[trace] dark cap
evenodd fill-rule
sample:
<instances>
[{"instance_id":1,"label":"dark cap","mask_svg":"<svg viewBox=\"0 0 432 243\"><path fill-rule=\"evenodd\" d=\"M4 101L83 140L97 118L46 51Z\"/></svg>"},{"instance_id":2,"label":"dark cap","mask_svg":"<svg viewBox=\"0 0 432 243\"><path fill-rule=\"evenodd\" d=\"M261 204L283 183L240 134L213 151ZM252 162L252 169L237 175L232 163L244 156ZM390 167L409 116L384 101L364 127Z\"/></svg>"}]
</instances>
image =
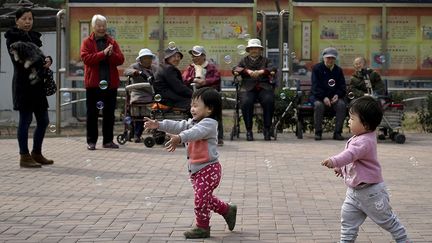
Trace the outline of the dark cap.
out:
<instances>
[{"instance_id":1,"label":"dark cap","mask_svg":"<svg viewBox=\"0 0 432 243\"><path fill-rule=\"evenodd\" d=\"M165 49L164 54L164 60L165 60L174 55L177 53L179 53L182 60L183 56L183 55L176 46L175 48L174 48L169 48Z\"/></svg>"},{"instance_id":2,"label":"dark cap","mask_svg":"<svg viewBox=\"0 0 432 243\"><path fill-rule=\"evenodd\" d=\"M338 53L336 49L332 47L329 47L324 49L322 54L324 58L329 57L337 58L338 54Z\"/></svg>"}]
</instances>

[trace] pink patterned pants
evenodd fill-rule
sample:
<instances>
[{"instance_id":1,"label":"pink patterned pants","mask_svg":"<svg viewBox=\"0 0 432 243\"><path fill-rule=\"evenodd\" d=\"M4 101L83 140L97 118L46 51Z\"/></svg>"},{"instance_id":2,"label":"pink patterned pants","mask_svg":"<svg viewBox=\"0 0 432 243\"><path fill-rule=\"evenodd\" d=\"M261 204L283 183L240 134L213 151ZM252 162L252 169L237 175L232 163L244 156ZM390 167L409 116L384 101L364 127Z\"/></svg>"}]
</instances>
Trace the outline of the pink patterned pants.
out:
<instances>
[{"instance_id":1,"label":"pink patterned pants","mask_svg":"<svg viewBox=\"0 0 432 243\"><path fill-rule=\"evenodd\" d=\"M194 209L196 217L196 223L197 227L204 228L209 228L210 216L210 211L213 211L221 215L225 215L228 211L229 207L228 204L222 201L213 195L213 191L217 188L220 182L221 176L221 167L220 163L215 163L205 167L191 176L195 197L194 201L195 205Z\"/></svg>"}]
</instances>

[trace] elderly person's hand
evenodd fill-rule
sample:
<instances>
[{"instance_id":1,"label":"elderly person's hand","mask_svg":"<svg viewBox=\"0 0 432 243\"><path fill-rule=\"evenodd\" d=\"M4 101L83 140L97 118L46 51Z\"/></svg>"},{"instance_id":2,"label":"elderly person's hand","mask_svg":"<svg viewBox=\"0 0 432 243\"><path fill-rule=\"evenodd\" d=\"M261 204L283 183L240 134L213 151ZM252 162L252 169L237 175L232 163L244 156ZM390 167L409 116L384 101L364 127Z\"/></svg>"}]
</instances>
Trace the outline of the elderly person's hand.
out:
<instances>
[{"instance_id":1,"label":"elderly person's hand","mask_svg":"<svg viewBox=\"0 0 432 243\"><path fill-rule=\"evenodd\" d=\"M331 104L335 104L338 100L338 95L337 94L333 96L331 100Z\"/></svg>"},{"instance_id":2,"label":"elderly person's hand","mask_svg":"<svg viewBox=\"0 0 432 243\"><path fill-rule=\"evenodd\" d=\"M199 78L201 77L197 77L195 78L194 78L193 82L198 86L196 87L200 87L206 84L206 83L205 79Z\"/></svg>"},{"instance_id":3,"label":"elderly person's hand","mask_svg":"<svg viewBox=\"0 0 432 243\"><path fill-rule=\"evenodd\" d=\"M264 71L262 70L249 70L247 71L249 75L253 78L259 78L260 75L264 73Z\"/></svg>"},{"instance_id":4,"label":"elderly person's hand","mask_svg":"<svg viewBox=\"0 0 432 243\"><path fill-rule=\"evenodd\" d=\"M331 102L329 98L327 97L325 97L323 101L324 104L329 107L331 106Z\"/></svg>"}]
</instances>

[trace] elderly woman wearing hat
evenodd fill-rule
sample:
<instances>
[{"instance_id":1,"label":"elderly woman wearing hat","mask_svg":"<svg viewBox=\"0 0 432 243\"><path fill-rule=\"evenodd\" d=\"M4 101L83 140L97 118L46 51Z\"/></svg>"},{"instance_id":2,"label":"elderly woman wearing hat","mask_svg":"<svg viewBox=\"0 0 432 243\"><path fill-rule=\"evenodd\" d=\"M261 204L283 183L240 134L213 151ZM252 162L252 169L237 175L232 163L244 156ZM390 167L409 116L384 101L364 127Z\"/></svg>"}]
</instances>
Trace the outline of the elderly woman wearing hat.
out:
<instances>
[{"instance_id":1,"label":"elderly woman wearing hat","mask_svg":"<svg viewBox=\"0 0 432 243\"><path fill-rule=\"evenodd\" d=\"M233 75L241 75L242 79L240 90L241 109L245 125L247 131L246 136L248 141L254 140L253 135L252 128L253 126L254 104L257 100L261 105L263 109L263 114L264 128L263 132L265 140L270 140L272 136L270 132L274 110L274 86L273 77L276 73L276 69L272 64L270 60L262 55L263 48L259 39L250 39L246 48L248 55L240 60L239 64L233 68Z\"/></svg>"},{"instance_id":2,"label":"elderly woman wearing hat","mask_svg":"<svg viewBox=\"0 0 432 243\"><path fill-rule=\"evenodd\" d=\"M314 118L315 140L322 140L322 124L325 110L330 110L336 113L336 121L333 139L338 140L344 140L342 133L343 124L346 113L346 105L344 99L346 92L346 84L343 71L340 67L335 64L338 53L336 49L332 47L329 47L324 49L322 53L323 61L313 66L312 71L312 85L311 89L312 95L312 99L314 102Z\"/></svg>"},{"instance_id":3,"label":"elderly woman wearing hat","mask_svg":"<svg viewBox=\"0 0 432 243\"><path fill-rule=\"evenodd\" d=\"M203 46L195 45L197 46L193 46L189 53L191 56L192 62L182 74L183 80L186 85L196 84L196 88L207 87L212 87L218 91L222 90L221 89L221 76L215 64L206 60L206 52ZM223 131L222 118L218 122L218 145L223 146Z\"/></svg>"},{"instance_id":4,"label":"elderly woman wearing hat","mask_svg":"<svg viewBox=\"0 0 432 243\"><path fill-rule=\"evenodd\" d=\"M132 83L141 83L148 82L152 83L154 79L154 73L156 72L157 66L153 65L152 64L156 57L149 49L145 48L140 50L138 55L136 59L137 62L132 64L124 71L124 75L132 78ZM151 102L153 98L151 93L145 90L132 90L130 94L130 103L143 102ZM137 143L141 142L141 134L142 136L144 122L140 120L136 120L134 123L135 142Z\"/></svg>"},{"instance_id":5,"label":"elderly woman wearing hat","mask_svg":"<svg viewBox=\"0 0 432 243\"><path fill-rule=\"evenodd\" d=\"M162 97L161 104L183 109L189 112L191 99L193 91L189 87L185 85L183 81L181 71L177 67L184 55L176 48L167 48L164 52L164 63L161 64L155 76L155 80L153 84L153 87L156 94L160 94Z\"/></svg>"}]
</instances>

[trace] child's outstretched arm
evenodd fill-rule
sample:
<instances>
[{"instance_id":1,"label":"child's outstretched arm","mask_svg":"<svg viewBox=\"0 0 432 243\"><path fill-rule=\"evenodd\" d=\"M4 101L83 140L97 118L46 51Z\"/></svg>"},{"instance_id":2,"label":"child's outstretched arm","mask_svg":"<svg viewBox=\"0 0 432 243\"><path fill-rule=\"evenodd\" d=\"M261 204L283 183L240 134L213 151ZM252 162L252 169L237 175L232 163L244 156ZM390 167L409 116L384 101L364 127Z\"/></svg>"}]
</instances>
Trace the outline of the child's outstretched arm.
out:
<instances>
[{"instance_id":1,"label":"child's outstretched arm","mask_svg":"<svg viewBox=\"0 0 432 243\"><path fill-rule=\"evenodd\" d=\"M167 134L170 138L170 139L165 145L168 152L174 152L177 146L177 145L181 143L181 137L179 135L171 134L167 133Z\"/></svg>"},{"instance_id":2,"label":"child's outstretched arm","mask_svg":"<svg viewBox=\"0 0 432 243\"><path fill-rule=\"evenodd\" d=\"M144 117L144 127L148 129L155 129L159 128L159 122L157 120L153 120L147 117Z\"/></svg>"},{"instance_id":3,"label":"child's outstretched arm","mask_svg":"<svg viewBox=\"0 0 432 243\"><path fill-rule=\"evenodd\" d=\"M334 168L334 166L332 160L329 158L326 159L321 162L322 167L323 166L325 166L329 168Z\"/></svg>"},{"instance_id":4,"label":"child's outstretched arm","mask_svg":"<svg viewBox=\"0 0 432 243\"><path fill-rule=\"evenodd\" d=\"M343 177L343 175L341 169L342 168L336 168L338 167L334 168L334 172L337 178L338 177Z\"/></svg>"},{"instance_id":5,"label":"child's outstretched arm","mask_svg":"<svg viewBox=\"0 0 432 243\"><path fill-rule=\"evenodd\" d=\"M331 159L329 158L324 160L321 163L322 166L325 166L329 168L333 168L334 172L337 178L338 177L343 177L341 169L342 168L334 167L334 165Z\"/></svg>"}]
</instances>

